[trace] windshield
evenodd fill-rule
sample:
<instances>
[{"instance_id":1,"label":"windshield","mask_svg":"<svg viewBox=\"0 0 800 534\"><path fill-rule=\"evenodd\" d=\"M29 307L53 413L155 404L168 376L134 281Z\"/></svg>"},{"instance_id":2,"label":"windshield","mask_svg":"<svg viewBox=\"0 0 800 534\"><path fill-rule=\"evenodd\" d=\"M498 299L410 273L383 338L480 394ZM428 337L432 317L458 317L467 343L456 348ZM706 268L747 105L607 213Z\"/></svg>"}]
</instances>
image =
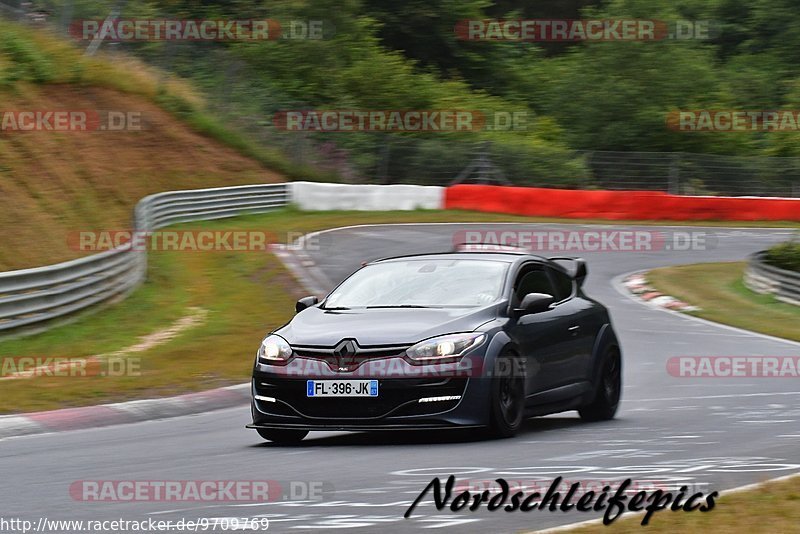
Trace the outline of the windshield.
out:
<instances>
[{"instance_id":1,"label":"windshield","mask_svg":"<svg viewBox=\"0 0 800 534\"><path fill-rule=\"evenodd\" d=\"M421 259L405 261L393 261L366 266L355 273L330 294L324 305L326 309L386 307L475 307L491 303L499 299L507 266L505 262L481 260Z\"/></svg>"}]
</instances>

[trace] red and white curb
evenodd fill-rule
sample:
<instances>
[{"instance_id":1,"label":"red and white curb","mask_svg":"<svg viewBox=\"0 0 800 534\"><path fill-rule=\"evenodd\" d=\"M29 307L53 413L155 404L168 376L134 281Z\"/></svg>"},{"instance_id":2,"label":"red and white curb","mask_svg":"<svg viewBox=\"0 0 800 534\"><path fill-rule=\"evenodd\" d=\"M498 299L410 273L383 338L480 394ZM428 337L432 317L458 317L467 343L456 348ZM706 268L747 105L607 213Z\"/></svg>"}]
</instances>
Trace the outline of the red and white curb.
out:
<instances>
[{"instance_id":1,"label":"red and white curb","mask_svg":"<svg viewBox=\"0 0 800 534\"><path fill-rule=\"evenodd\" d=\"M166 398L139 400L126 402L4 416L0 416L0 439L9 437L99 427L168 418L207 412L212 410L243 406L250 402L250 383L245 383L216 389Z\"/></svg>"},{"instance_id":2,"label":"red and white curb","mask_svg":"<svg viewBox=\"0 0 800 534\"><path fill-rule=\"evenodd\" d=\"M646 279L645 273L634 273L624 278L622 284L633 296L654 306L681 312L698 311L700 308L688 304L668 295L665 295L649 285Z\"/></svg>"}]
</instances>

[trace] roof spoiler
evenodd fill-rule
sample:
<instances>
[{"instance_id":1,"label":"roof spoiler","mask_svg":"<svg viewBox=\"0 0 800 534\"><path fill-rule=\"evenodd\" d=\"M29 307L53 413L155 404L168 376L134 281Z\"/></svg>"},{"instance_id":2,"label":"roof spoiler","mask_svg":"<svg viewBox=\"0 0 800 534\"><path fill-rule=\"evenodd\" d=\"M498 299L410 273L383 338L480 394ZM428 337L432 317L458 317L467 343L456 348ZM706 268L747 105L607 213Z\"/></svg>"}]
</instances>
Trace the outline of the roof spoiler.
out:
<instances>
[{"instance_id":1,"label":"roof spoiler","mask_svg":"<svg viewBox=\"0 0 800 534\"><path fill-rule=\"evenodd\" d=\"M567 257L551 257L548 259L555 261L570 261L575 264L574 271L571 275L579 287L581 287L588 273L588 271L585 260L583 258Z\"/></svg>"}]
</instances>

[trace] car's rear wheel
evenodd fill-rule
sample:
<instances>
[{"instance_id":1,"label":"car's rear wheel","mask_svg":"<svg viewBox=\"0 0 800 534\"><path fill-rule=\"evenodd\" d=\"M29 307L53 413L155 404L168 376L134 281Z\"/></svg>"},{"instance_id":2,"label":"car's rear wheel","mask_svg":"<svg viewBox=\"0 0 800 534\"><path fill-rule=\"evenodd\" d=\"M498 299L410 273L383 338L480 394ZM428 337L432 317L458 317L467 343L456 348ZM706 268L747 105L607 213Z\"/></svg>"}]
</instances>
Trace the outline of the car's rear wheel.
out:
<instances>
[{"instance_id":1,"label":"car's rear wheel","mask_svg":"<svg viewBox=\"0 0 800 534\"><path fill-rule=\"evenodd\" d=\"M621 393L621 358L619 352L614 348L609 348L605 354L594 399L588 404L578 410L581 418L586 421L599 421L612 419L617 411Z\"/></svg>"},{"instance_id":2,"label":"car's rear wheel","mask_svg":"<svg viewBox=\"0 0 800 534\"><path fill-rule=\"evenodd\" d=\"M308 431L301 430L271 429L258 428L257 431L262 438L280 444L291 444L300 442L308 433Z\"/></svg>"},{"instance_id":3,"label":"car's rear wheel","mask_svg":"<svg viewBox=\"0 0 800 534\"><path fill-rule=\"evenodd\" d=\"M499 438L513 437L518 431L521 426L524 415L525 389L525 379L522 361L512 353L506 353L495 359L494 372L492 376L491 397L491 421L489 429L491 435Z\"/></svg>"}]
</instances>

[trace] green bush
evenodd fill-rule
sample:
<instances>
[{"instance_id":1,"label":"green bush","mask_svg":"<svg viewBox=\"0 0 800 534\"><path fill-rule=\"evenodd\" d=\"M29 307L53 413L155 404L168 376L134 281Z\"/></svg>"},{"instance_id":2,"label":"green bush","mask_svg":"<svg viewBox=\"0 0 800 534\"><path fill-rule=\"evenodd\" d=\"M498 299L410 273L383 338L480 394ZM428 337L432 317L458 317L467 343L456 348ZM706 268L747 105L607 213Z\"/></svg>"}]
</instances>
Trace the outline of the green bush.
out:
<instances>
[{"instance_id":1,"label":"green bush","mask_svg":"<svg viewBox=\"0 0 800 534\"><path fill-rule=\"evenodd\" d=\"M51 81L54 76L53 63L29 41L13 33L1 33L0 38L0 52L6 59L6 64L0 77L0 83L8 85L18 81L29 81L35 83L45 83Z\"/></svg>"},{"instance_id":2,"label":"green bush","mask_svg":"<svg viewBox=\"0 0 800 534\"><path fill-rule=\"evenodd\" d=\"M793 271L800 272L800 241L793 240L776 245L767 250L765 261L769 264L779 268Z\"/></svg>"}]
</instances>

